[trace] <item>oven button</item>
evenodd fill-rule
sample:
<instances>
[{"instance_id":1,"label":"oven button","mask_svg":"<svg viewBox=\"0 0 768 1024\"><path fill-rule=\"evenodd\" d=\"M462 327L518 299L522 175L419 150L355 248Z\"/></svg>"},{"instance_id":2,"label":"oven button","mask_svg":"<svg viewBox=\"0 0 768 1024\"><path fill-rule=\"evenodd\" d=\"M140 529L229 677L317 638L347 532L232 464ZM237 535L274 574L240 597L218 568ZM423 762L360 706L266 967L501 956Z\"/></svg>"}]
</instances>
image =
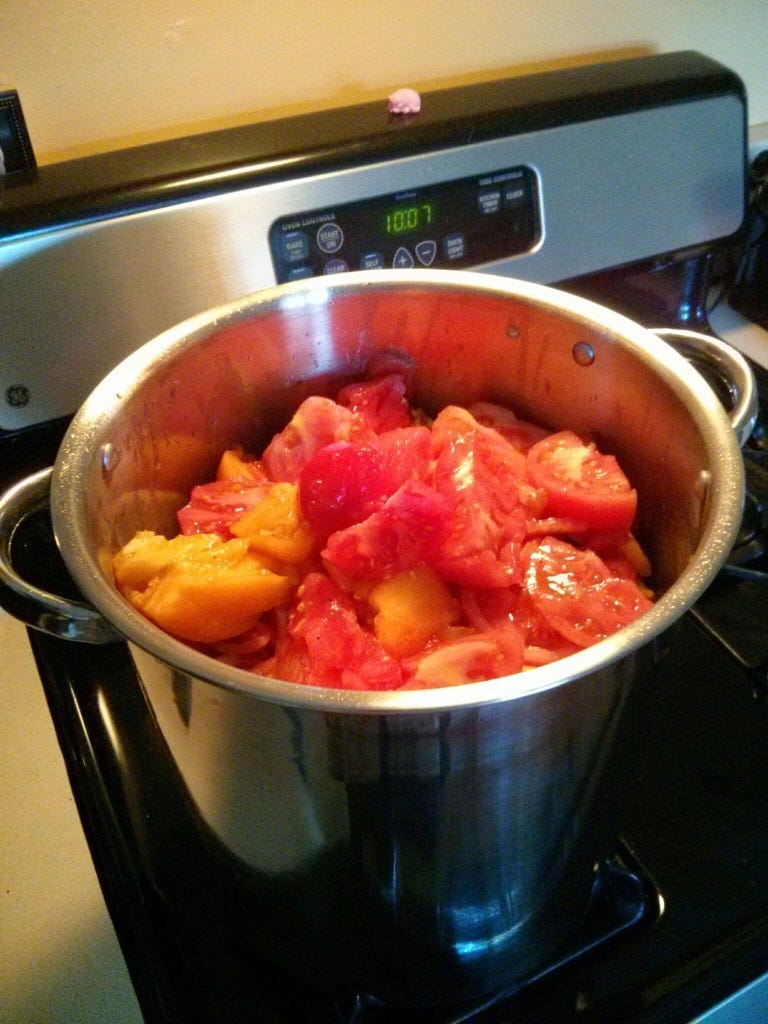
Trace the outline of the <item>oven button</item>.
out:
<instances>
[{"instance_id":1,"label":"oven button","mask_svg":"<svg viewBox=\"0 0 768 1024\"><path fill-rule=\"evenodd\" d=\"M503 202L506 207L517 206L524 202L527 196L525 186L518 182L508 184L504 189Z\"/></svg>"},{"instance_id":2,"label":"oven button","mask_svg":"<svg viewBox=\"0 0 768 1024\"><path fill-rule=\"evenodd\" d=\"M280 240L281 252L285 261L292 264L306 261L309 256L309 240L306 234L301 231L289 231Z\"/></svg>"},{"instance_id":3,"label":"oven button","mask_svg":"<svg viewBox=\"0 0 768 1024\"><path fill-rule=\"evenodd\" d=\"M400 246L396 251L393 260L392 266L396 269L408 269L413 267L415 262L412 254L405 246Z\"/></svg>"},{"instance_id":4,"label":"oven button","mask_svg":"<svg viewBox=\"0 0 768 1024\"><path fill-rule=\"evenodd\" d=\"M484 190L478 194L478 203L480 211L483 215L492 215L498 213L501 207L501 189L494 189L492 190Z\"/></svg>"},{"instance_id":5,"label":"oven button","mask_svg":"<svg viewBox=\"0 0 768 1024\"><path fill-rule=\"evenodd\" d=\"M290 268L288 272L288 280L290 281L306 279L314 276L315 272L310 266L306 265L299 266Z\"/></svg>"},{"instance_id":6,"label":"oven button","mask_svg":"<svg viewBox=\"0 0 768 1024\"><path fill-rule=\"evenodd\" d=\"M317 244L321 251L328 254L337 253L342 246L344 239L344 235L342 230L338 224L331 222L327 222L320 226L317 232L316 238Z\"/></svg>"},{"instance_id":7,"label":"oven button","mask_svg":"<svg viewBox=\"0 0 768 1024\"><path fill-rule=\"evenodd\" d=\"M464 258L466 254L466 240L465 235L461 232L455 232L448 235L444 238L442 246L444 255L448 261L455 261Z\"/></svg>"},{"instance_id":8,"label":"oven button","mask_svg":"<svg viewBox=\"0 0 768 1024\"><path fill-rule=\"evenodd\" d=\"M345 260L339 258L335 258L328 261L323 268L323 274L329 274L342 273L348 271L349 267Z\"/></svg>"},{"instance_id":9,"label":"oven button","mask_svg":"<svg viewBox=\"0 0 768 1024\"><path fill-rule=\"evenodd\" d=\"M437 243L433 240L424 240L417 243L415 247L416 255L420 263L424 266L430 266L434 261L437 251Z\"/></svg>"},{"instance_id":10,"label":"oven button","mask_svg":"<svg viewBox=\"0 0 768 1024\"><path fill-rule=\"evenodd\" d=\"M374 251L365 254L361 257L360 264L360 270L370 270L383 269L385 265L383 253Z\"/></svg>"}]
</instances>

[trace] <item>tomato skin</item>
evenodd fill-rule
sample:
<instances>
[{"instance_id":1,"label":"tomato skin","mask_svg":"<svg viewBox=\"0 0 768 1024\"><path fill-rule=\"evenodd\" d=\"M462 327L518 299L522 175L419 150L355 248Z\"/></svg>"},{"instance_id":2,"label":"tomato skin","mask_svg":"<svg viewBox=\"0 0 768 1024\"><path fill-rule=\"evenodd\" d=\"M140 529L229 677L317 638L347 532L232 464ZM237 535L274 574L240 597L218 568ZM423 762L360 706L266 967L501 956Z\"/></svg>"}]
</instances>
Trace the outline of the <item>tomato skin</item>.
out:
<instances>
[{"instance_id":1,"label":"tomato skin","mask_svg":"<svg viewBox=\"0 0 768 1024\"><path fill-rule=\"evenodd\" d=\"M367 518L382 505L391 492L391 481L384 455L371 445L348 442L337 442L323 447L307 459L300 472L298 486L301 511L317 535L323 538Z\"/></svg>"},{"instance_id":2,"label":"tomato skin","mask_svg":"<svg viewBox=\"0 0 768 1024\"><path fill-rule=\"evenodd\" d=\"M592 444L586 444L574 432L565 430L551 435L533 445L527 455L526 464L528 479L533 485L544 489L548 495L543 515L568 518L583 522L588 530L618 532L629 532L635 517L637 506L637 495L614 456L603 454Z\"/></svg>"},{"instance_id":3,"label":"tomato skin","mask_svg":"<svg viewBox=\"0 0 768 1024\"><path fill-rule=\"evenodd\" d=\"M525 587L533 603L549 625L568 640L580 647L587 647L615 633L652 606L652 602L632 580L614 575L609 567L593 551L580 549L558 538L549 537L536 544L530 543L523 553L526 562Z\"/></svg>"}]
</instances>

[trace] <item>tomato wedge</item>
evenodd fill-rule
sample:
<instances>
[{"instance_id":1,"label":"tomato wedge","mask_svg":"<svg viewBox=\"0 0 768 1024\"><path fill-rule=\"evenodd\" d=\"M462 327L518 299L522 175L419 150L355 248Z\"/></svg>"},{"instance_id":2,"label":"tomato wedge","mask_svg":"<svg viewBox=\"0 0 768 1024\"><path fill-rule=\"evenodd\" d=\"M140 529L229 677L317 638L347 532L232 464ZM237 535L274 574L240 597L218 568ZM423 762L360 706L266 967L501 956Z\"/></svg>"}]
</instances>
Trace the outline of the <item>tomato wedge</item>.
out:
<instances>
[{"instance_id":1,"label":"tomato wedge","mask_svg":"<svg viewBox=\"0 0 768 1024\"><path fill-rule=\"evenodd\" d=\"M600 452L594 444L586 443L571 431L565 430L551 435L533 445L527 455L527 472L530 483L547 491L544 516L564 517L583 522L585 530L629 532L637 510L637 495L614 456Z\"/></svg>"},{"instance_id":2,"label":"tomato wedge","mask_svg":"<svg viewBox=\"0 0 768 1024\"><path fill-rule=\"evenodd\" d=\"M549 625L568 640L580 647L587 647L615 633L652 606L652 602L632 580L615 576L612 571L593 551L580 549L558 538L548 537L538 544L529 544L522 555L526 561L525 586L534 604Z\"/></svg>"}]
</instances>

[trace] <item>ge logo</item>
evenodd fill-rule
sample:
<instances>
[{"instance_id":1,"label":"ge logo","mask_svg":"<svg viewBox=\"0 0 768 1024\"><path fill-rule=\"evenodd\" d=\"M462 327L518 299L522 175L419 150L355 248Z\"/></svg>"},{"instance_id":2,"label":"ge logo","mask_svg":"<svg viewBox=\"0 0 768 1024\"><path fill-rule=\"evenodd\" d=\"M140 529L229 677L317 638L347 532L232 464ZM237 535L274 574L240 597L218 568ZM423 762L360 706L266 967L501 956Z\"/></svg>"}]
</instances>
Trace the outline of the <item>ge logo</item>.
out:
<instances>
[{"instance_id":1,"label":"ge logo","mask_svg":"<svg viewBox=\"0 0 768 1024\"><path fill-rule=\"evenodd\" d=\"M6 390L5 397L7 404L15 408L19 408L28 405L31 399L31 394L29 388L24 385L18 384L9 386Z\"/></svg>"}]
</instances>

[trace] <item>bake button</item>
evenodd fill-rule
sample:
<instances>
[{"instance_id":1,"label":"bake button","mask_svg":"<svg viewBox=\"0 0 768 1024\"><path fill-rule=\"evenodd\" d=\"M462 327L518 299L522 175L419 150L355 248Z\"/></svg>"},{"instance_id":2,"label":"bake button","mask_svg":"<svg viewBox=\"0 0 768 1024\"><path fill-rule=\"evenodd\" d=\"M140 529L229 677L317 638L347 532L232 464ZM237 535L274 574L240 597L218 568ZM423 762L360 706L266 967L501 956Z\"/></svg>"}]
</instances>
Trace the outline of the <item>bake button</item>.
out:
<instances>
[{"instance_id":1,"label":"bake button","mask_svg":"<svg viewBox=\"0 0 768 1024\"><path fill-rule=\"evenodd\" d=\"M455 232L445 237L442 244L444 255L448 261L455 261L464 258L466 254L466 242L465 235L461 232Z\"/></svg>"},{"instance_id":2,"label":"bake button","mask_svg":"<svg viewBox=\"0 0 768 1024\"><path fill-rule=\"evenodd\" d=\"M424 240L417 243L415 247L416 255L420 263L424 266L430 266L434 261L437 251L437 243L433 240Z\"/></svg>"},{"instance_id":3,"label":"bake button","mask_svg":"<svg viewBox=\"0 0 768 1024\"><path fill-rule=\"evenodd\" d=\"M320 226L317 232L316 238L317 244L321 251L329 254L337 252L342 247L344 239L344 235L342 230L339 225L333 222L327 222Z\"/></svg>"},{"instance_id":4,"label":"bake button","mask_svg":"<svg viewBox=\"0 0 768 1024\"><path fill-rule=\"evenodd\" d=\"M393 260L392 266L396 269L411 269L414 265L414 258L410 251L405 246L400 246L396 251Z\"/></svg>"},{"instance_id":5,"label":"bake button","mask_svg":"<svg viewBox=\"0 0 768 1024\"><path fill-rule=\"evenodd\" d=\"M296 230L285 233L280 242L282 255L285 261L289 263L296 263L306 261L309 256L309 240L306 234L301 231Z\"/></svg>"},{"instance_id":6,"label":"bake button","mask_svg":"<svg viewBox=\"0 0 768 1024\"><path fill-rule=\"evenodd\" d=\"M374 252L365 253L361 258L360 263L360 269L365 270L369 270L384 269L384 258L382 253L374 251Z\"/></svg>"},{"instance_id":7,"label":"bake button","mask_svg":"<svg viewBox=\"0 0 768 1024\"><path fill-rule=\"evenodd\" d=\"M345 260L339 258L335 258L330 260L323 266L323 274L333 274L346 272L349 268Z\"/></svg>"},{"instance_id":8,"label":"bake button","mask_svg":"<svg viewBox=\"0 0 768 1024\"><path fill-rule=\"evenodd\" d=\"M497 188L493 189L484 190L478 193L478 203L480 211L483 215L491 215L499 212L501 205L501 190Z\"/></svg>"}]
</instances>

